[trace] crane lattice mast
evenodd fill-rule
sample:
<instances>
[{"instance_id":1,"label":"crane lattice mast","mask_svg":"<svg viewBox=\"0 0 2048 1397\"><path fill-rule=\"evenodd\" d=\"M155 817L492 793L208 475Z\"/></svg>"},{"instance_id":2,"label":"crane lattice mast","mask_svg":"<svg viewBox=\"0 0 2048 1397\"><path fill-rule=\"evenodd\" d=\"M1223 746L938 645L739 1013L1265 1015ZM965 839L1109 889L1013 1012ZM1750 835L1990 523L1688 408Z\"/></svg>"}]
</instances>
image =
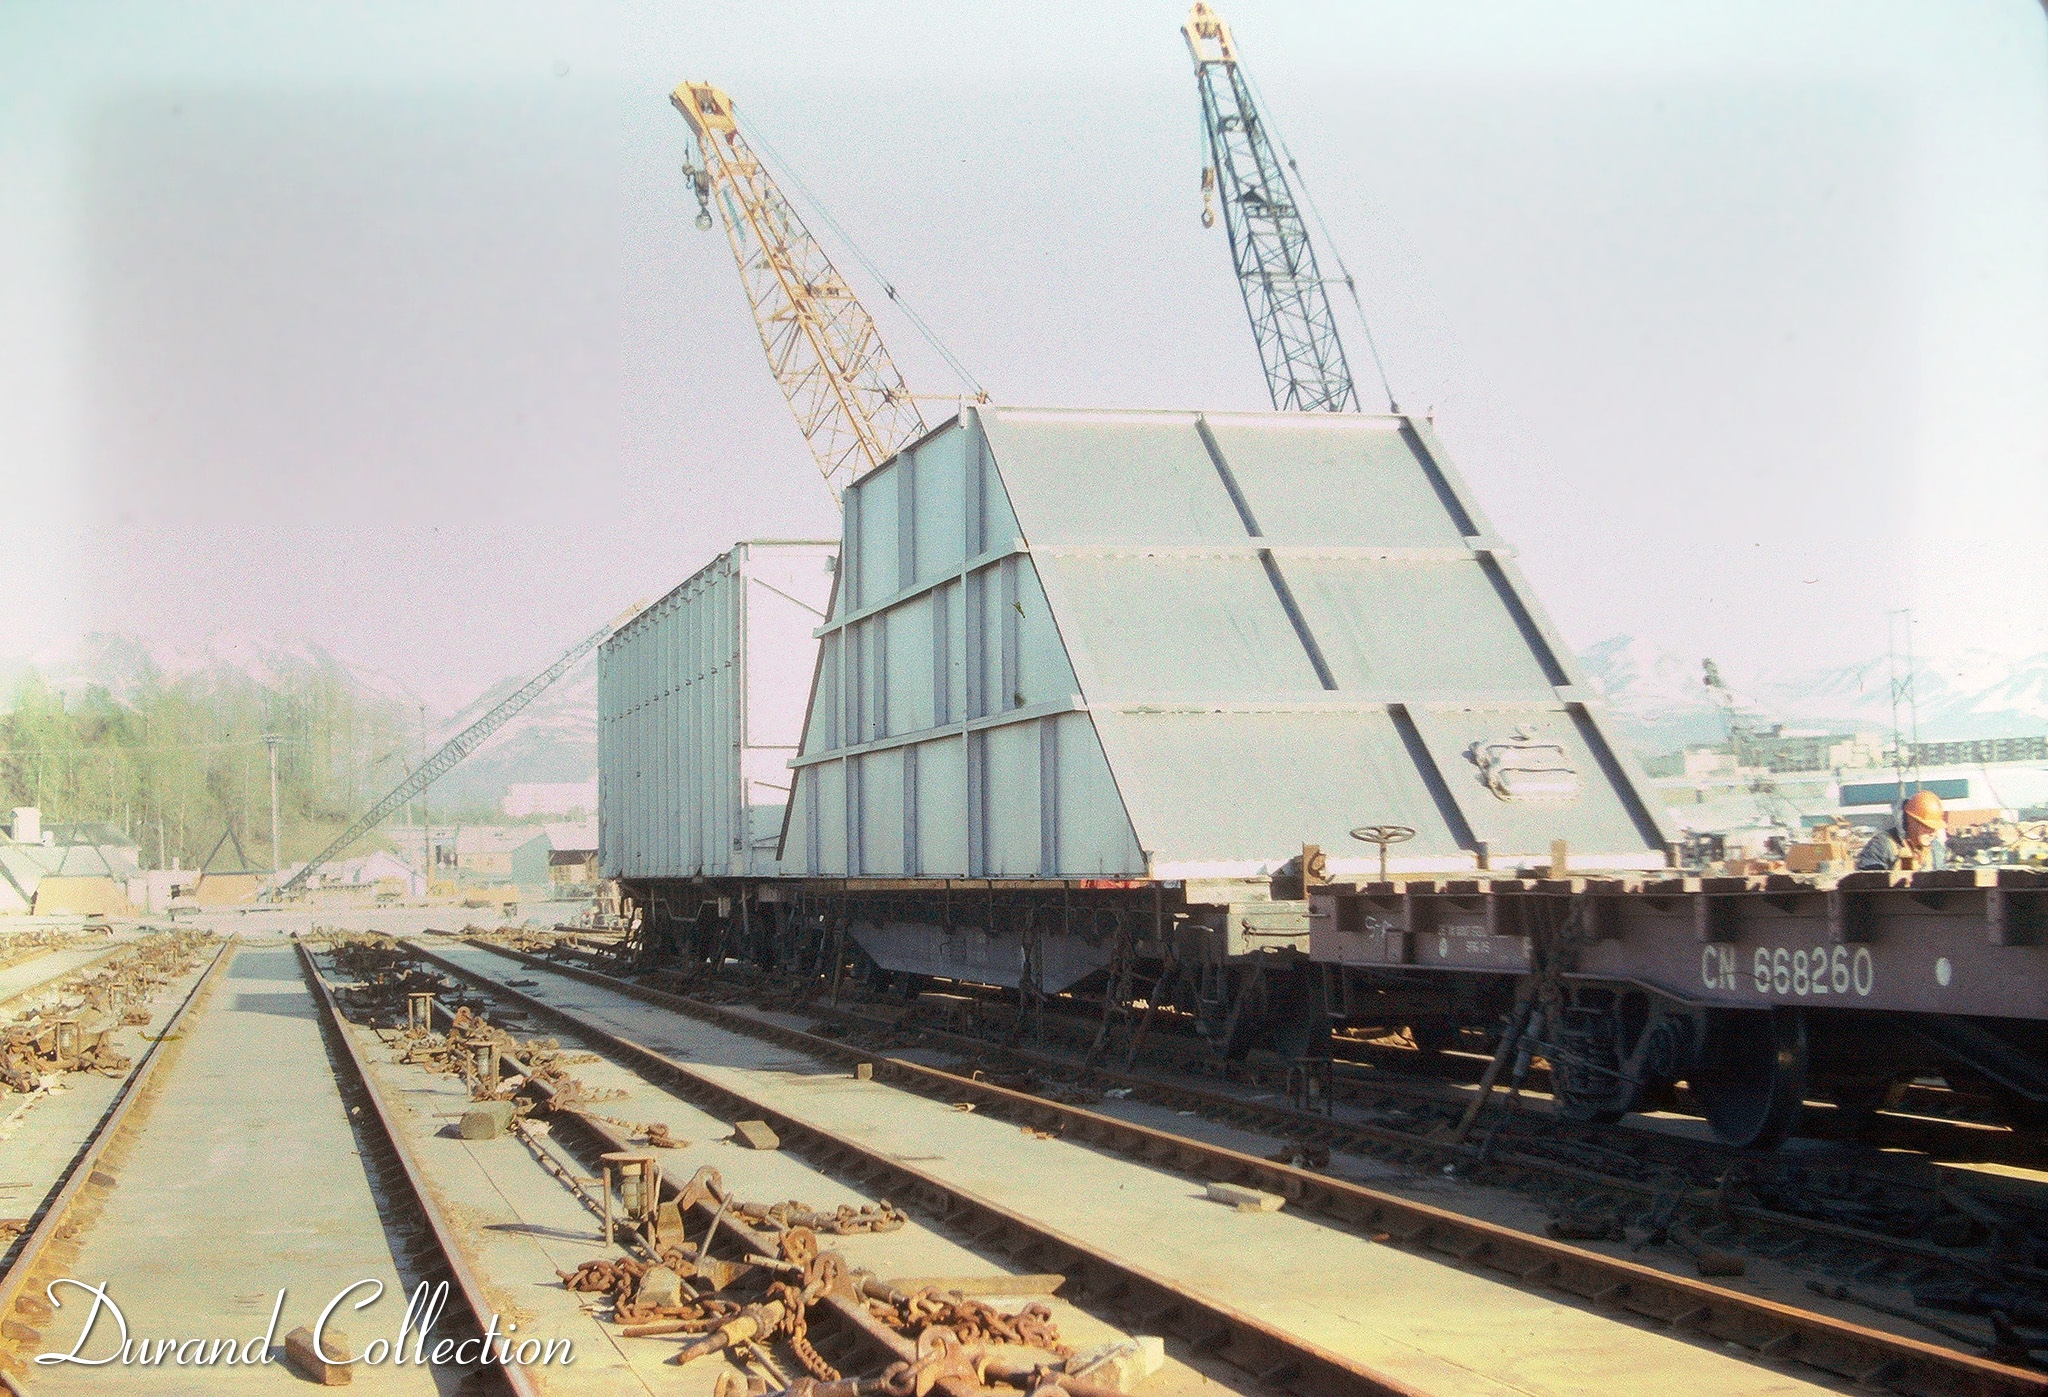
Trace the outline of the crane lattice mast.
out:
<instances>
[{"instance_id":1,"label":"crane lattice mast","mask_svg":"<svg viewBox=\"0 0 2048 1397\"><path fill-rule=\"evenodd\" d=\"M708 229L715 196L773 375L785 394L836 501L846 485L925 432L925 425L871 318L754 153L736 123L730 97L710 83L685 82L670 97L695 134L701 165L686 165L700 202L699 227Z\"/></svg>"},{"instance_id":2,"label":"crane lattice mast","mask_svg":"<svg viewBox=\"0 0 2048 1397\"><path fill-rule=\"evenodd\" d=\"M1207 4L1194 3L1182 32L1194 61L1202 103L1207 163L1202 176L1205 200L1212 190L1219 196L1237 274L1275 409L1306 411L1357 411L1359 400L1308 234L1283 164L1269 138L1236 55L1229 28ZM1204 208L1204 225L1213 224L1213 213Z\"/></svg>"},{"instance_id":3,"label":"crane lattice mast","mask_svg":"<svg viewBox=\"0 0 2048 1397\"><path fill-rule=\"evenodd\" d=\"M590 652L639 608L635 608L603 627L562 654L552 664L449 741L389 793L368 810L278 889L279 896L296 891L319 869L448 772ZM431 880L431 868L425 874Z\"/></svg>"}]
</instances>

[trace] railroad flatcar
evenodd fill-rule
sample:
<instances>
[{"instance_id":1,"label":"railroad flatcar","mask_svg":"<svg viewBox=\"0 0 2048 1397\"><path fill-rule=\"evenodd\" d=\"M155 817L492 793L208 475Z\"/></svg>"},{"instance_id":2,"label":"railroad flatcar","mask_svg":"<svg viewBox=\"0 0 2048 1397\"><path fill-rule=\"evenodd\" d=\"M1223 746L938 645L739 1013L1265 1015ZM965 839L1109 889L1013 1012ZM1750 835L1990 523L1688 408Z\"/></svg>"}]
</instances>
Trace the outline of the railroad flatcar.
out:
<instances>
[{"instance_id":1,"label":"railroad flatcar","mask_svg":"<svg viewBox=\"0 0 2048 1397\"><path fill-rule=\"evenodd\" d=\"M1730 882L1682 877L1660 805L1427 421L1413 416L1052 410L971 406L847 488L841 542L740 544L621 629L599 652L600 858L632 907L645 957L722 965L730 958L911 984L936 979L1001 989L1028 1020L1055 997L1165 1009L1222 1054L1327 1055L1332 1035L1405 1031L1426 1050L1463 1043L1547 1058L1565 1112L1607 1119L1663 1101L1683 1081L1726 1139L1765 1145L1789 1130L1810 1093L1865 1111L1921 1071L1970 1081L2019 1110L2048 1100L2035 939L2043 898L2025 873Z\"/></svg>"}]
</instances>

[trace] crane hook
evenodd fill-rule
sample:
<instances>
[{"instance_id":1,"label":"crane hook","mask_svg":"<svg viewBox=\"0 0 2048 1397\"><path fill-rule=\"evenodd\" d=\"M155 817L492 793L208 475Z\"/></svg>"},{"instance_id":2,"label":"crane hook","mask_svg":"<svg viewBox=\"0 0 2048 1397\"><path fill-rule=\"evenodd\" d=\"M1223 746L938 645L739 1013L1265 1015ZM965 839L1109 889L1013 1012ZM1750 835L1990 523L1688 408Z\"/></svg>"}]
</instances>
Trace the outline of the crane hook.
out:
<instances>
[{"instance_id":1,"label":"crane hook","mask_svg":"<svg viewBox=\"0 0 2048 1397\"><path fill-rule=\"evenodd\" d=\"M713 221L708 205L710 189L710 179L708 171L699 169L686 159L681 168L698 200L700 209L694 220L695 227L700 231L710 231Z\"/></svg>"},{"instance_id":2,"label":"crane hook","mask_svg":"<svg viewBox=\"0 0 2048 1397\"><path fill-rule=\"evenodd\" d=\"M1201 216L1201 224L1205 229L1213 227L1215 220L1215 214L1212 201L1216 180L1216 174L1214 166L1204 166L1202 173L1201 186L1203 202L1203 210Z\"/></svg>"}]
</instances>

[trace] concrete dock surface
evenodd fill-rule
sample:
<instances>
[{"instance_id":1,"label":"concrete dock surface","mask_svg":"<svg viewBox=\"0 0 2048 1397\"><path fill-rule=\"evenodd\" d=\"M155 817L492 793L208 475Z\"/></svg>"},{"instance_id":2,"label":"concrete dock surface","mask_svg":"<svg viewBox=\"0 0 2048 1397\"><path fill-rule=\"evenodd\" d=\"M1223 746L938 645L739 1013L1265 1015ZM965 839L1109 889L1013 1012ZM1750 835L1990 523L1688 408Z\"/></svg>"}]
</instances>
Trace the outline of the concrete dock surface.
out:
<instances>
[{"instance_id":1,"label":"concrete dock surface","mask_svg":"<svg viewBox=\"0 0 2048 1397\"><path fill-rule=\"evenodd\" d=\"M335 1320L358 1344L394 1332L404 1308L402 1281L379 1201L361 1164L312 998L290 944L242 947L186 1034L131 1156L117 1169L119 1183L83 1239L70 1276L87 1287L104 1283L133 1340L229 1339L270 1362L202 1367L115 1362L43 1364L28 1381L36 1394L117 1391L171 1394L304 1391L307 1382L284 1364L281 1352L247 1341L267 1334L281 1289L285 1299L273 1334L276 1347L296 1325L312 1325L330 1301L364 1281L383 1284L383 1299L366 1311L352 1312L346 1299ZM106 1311L78 1345L95 1299L76 1285L58 1290L63 1304L45 1330L44 1352L100 1361L121 1352L120 1328ZM455 1374L425 1366L357 1366L353 1381L365 1392L396 1393L454 1392Z\"/></svg>"},{"instance_id":2,"label":"concrete dock surface","mask_svg":"<svg viewBox=\"0 0 2048 1397\"><path fill-rule=\"evenodd\" d=\"M560 975L522 966L489 951L435 937L433 950L490 979L538 980L522 992L675 1058L798 1119L884 1149L899 1160L1420 1389L1449 1397L1602 1393L1787 1394L1830 1390L1616 1316L1565 1305L1291 1212L1245 1215L1207 1200L1201 1183L1064 1140L1039 1139L1014 1127L874 1082L855 1082L837 1067Z\"/></svg>"}]
</instances>

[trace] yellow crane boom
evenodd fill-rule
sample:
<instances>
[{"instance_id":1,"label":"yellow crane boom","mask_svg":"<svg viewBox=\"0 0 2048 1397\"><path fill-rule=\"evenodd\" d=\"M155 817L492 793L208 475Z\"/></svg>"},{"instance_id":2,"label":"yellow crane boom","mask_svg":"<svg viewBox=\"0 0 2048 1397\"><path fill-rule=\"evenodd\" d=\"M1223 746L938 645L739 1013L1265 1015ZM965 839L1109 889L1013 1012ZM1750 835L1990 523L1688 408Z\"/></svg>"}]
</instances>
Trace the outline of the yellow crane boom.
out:
<instances>
[{"instance_id":1,"label":"yellow crane boom","mask_svg":"<svg viewBox=\"0 0 2048 1397\"><path fill-rule=\"evenodd\" d=\"M711 202L717 203L770 366L836 500L849 483L925 432L925 425L872 320L752 150L738 126L728 94L708 82L684 82L670 96L695 135L701 165L686 165L700 202L699 227L709 229Z\"/></svg>"}]
</instances>

